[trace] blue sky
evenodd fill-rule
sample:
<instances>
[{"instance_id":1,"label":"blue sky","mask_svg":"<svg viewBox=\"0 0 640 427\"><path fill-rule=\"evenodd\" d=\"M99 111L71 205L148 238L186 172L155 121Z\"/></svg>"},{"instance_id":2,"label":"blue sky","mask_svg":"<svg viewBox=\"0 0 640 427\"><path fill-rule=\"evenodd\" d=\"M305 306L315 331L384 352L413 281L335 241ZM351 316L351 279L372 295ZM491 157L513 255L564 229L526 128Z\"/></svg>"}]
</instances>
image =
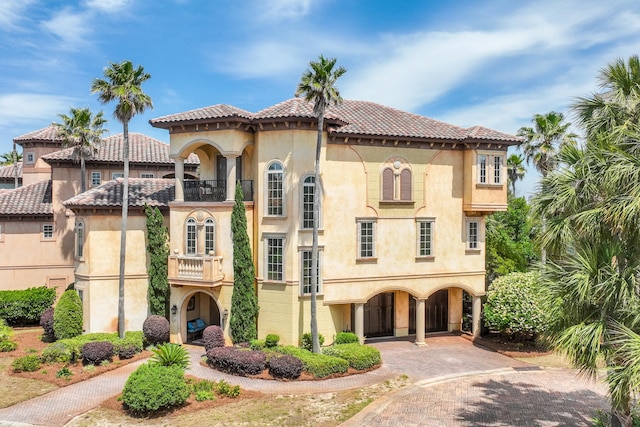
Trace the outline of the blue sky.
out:
<instances>
[{"instance_id":1,"label":"blue sky","mask_svg":"<svg viewBox=\"0 0 640 427\"><path fill-rule=\"evenodd\" d=\"M271 0L85 0L0 0L0 152L11 151L12 138L47 126L72 107L89 107L111 118L113 105L101 105L88 90L93 79L101 76L105 66L128 58L153 76L142 88L153 98L154 109L133 119L129 129L169 142L168 132L148 126L148 119L215 104L230 104L253 112L292 97L301 74L320 53L335 58L350 71L337 83L344 98L372 101L466 127L480 125L513 134L522 126L530 126L532 114L554 110L567 113L573 99L598 90L596 77L599 70L614 59L640 53L640 4L634 0L493 1ZM517 192L531 193L537 178L532 172ZM121 125L112 118L107 126L113 134L121 132Z\"/></svg>"}]
</instances>

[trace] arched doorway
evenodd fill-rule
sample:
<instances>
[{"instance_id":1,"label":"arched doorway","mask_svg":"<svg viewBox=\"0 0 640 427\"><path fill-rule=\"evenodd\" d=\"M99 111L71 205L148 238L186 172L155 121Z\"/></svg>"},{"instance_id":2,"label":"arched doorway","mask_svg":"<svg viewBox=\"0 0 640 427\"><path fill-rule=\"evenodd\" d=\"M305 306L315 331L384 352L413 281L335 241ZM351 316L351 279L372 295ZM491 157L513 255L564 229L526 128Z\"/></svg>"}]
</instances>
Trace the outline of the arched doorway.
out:
<instances>
[{"instance_id":1,"label":"arched doorway","mask_svg":"<svg viewBox=\"0 0 640 427\"><path fill-rule=\"evenodd\" d=\"M449 322L448 317L449 297L449 293L448 289L442 289L431 295L425 302L425 332L435 332L448 331ZM409 334L416 334L416 302L414 298L410 298L409 305Z\"/></svg>"},{"instance_id":2,"label":"arched doorway","mask_svg":"<svg viewBox=\"0 0 640 427\"><path fill-rule=\"evenodd\" d=\"M210 294L200 291L198 291L185 298L182 309L183 318L182 327L182 336L187 338L185 343L193 343L197 344L201 343L202 334L203 328L194 328L195 323L203 324L207 326L212 325L222 326L222 316L217 302ZM199 318L201 322L197 322ZM189 326L191 323L191 329Z\"/></svg>"},{"instance_id":3,"label":"arched doorway","mask_svg":"<svg viewBox=\"0 0 640 427\"><path fill-rule=\"evenodd\" d=\"M371 298L364 306L364 334L367 338L374 337L394 336L395 303L394 292L385 292L377 295Z\"/></svg>"}]
</instances>

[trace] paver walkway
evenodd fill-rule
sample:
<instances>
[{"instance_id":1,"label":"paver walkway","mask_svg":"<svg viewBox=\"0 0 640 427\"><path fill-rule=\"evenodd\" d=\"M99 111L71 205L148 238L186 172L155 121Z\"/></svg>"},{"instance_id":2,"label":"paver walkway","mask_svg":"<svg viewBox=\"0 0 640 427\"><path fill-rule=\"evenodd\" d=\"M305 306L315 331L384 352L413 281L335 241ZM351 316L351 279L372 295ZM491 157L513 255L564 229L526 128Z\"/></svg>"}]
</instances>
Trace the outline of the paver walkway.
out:
<instances>
[{"instance_id":1,"label":"paver walkway","mask_svg":"<svg viewBox=\"0 0 640 427\"><path fill-rule=\"evenodd\" d=\"M283 382L251 379L227 375L199 365L205 350L201 347L187 346L193 363L188 373L198 377L214 380L223 379L244 389L276 394L290 394L319 393L349 389L374 384L406 373L412 384L373 403L343 426L407 426L416 425L451 426L484 425L499 426L522 425L546 426L567 425L587 425L596 408L606 408L605 389L602 385L592 384L576 377L574 373L562 370L543 370L474 345L466 339L454 335L428 336L427 346L419 347L408 341L383 341L372 343L381 351L384 362L381 368L364 374L322 381ZM104 400L121 392L127 377L141 362L137 362L85 381L59 389L45 395L0 410L0 426L38 425L47 426L62 426L75 417L97 406Z\"/></svg>"}]
</instances>

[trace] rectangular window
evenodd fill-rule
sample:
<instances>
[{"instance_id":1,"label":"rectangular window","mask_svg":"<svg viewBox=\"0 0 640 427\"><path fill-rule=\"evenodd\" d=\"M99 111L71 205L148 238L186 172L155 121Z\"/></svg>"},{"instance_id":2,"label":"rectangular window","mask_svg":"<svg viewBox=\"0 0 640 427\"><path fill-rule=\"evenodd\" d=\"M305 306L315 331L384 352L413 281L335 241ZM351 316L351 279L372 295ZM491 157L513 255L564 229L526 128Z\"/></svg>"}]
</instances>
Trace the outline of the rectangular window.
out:
<instances>
[{"instance_id":1,"label":"rectangular window","mask_svg":"<svg viewBox=\"0 0 640 427\"><path fill-rule=\"evenodd\" d=\"M212 219L208 219L205 223L204 229L205 235L205 254L215 253L215 225Z\"/></svg>"},{"instance_id":2,"label":"rectangular window","mask_svg":"<svg viewBox=\"0 0 640 427\"><path fill-rule=\"evenodd\" d=\"M305 250L301 252L301 276L302 292L305 296L311 294L311 287L312 279L311 275L312 269L312 250ZM320 251L318 254L317 279L316 294L320 293L321 285L320 276L320 268L321 262Z\"/></svg>"},{"instance_id":3,"label":"rectangular window","mask_svg":"<svg viewBox=\"0 0 640 427\"><path fill-rule=\"evenodd\" d=\"M102 176L101 172L96 171L92 171L94 172L91 172L91 186L97 186L101 185L102 177Z\"/></svg>"},{"instance_id":4,"label":"rectangular window","mask_svg":"<svg viewBox=\"0 0 640 427\"><path fill-rule=\"evenodd\" d=\"M141 173L141 178L155 178L155 175L152 173Z\"/></svg>"},{"instance_id":5,"label":"rectangular window","mask_svg":"<svg viewBox=\"0 0 640 427\"><path fill-rule=\"evenodd\" d=\"M192 218L188 218L186 225L186 255L196 255L196 242L197 244L196 238L197 228L195 220Z\"/></svg>"},{"instance_id":6,"label":"rectangular window","mask_svg":"<svg viewBox=\"0 0 640 427\"><path fill-rule=\"evenodd\" d=\"M494 184L501 184L502 182L501 178L502 166L502 157L500 156L494 156L494 160L493 181Z\"/></svg>"},{"instance_id":7,"label":"rectangular window","mask_svg":"<svg viewBox=\"0 0 640 427\"><path fill-rule=\"evenodd\" d=\"M467 249L471 250L475 250L479 249L479 221L475 220L469 220L467 223Z\"/></svg>"},{"instance_id":8,"label":"rectangular window","mask_svg":"<svg viewBox=\"0 0 640 427\"><path fill-rule=\"evenodd\" d=\"M375 221L358 221L358 258L375 258L374 242L375 243Z\"/></svg>"},{"instance_id":9,"label":"rectangular window","mask_svg":"<svg viewBox=\"0 0 640 427\"><path fill-rule=\"evenodd\" d=\"M418 242L418 256L422 257L431 256L433 255L433 236L434 220L417 220Z\"/></svg>"},{"instance_id":10,"label":"rectangular window","mask_svg":"<svg viewBox=\"0 0 640 427\"><path fill-rule=\"evenodd\" d=\"M122 178L124 177L124 173L122 172L113 172L112 175L112 179Z\"/></svg>"},{"instance_id":11,"label":"rectangular window","mask_svg":"<svg viewBox=\"0 0 640 427\"><path fill-rule=\"evenodd\" d=\"M306 178L303 182L302 191L302 220L301 229L312 229L314 225L314 211L313 207L314 203L314 193L315 189L314 178L315 177L311 176Z\"/></svg>"},{"instance_id":12,"label":"rectangular window","mask_svg":"<svg viewBox=\"0 0 640 427\"><path fill-rule=\"evenodd\" d=\"M283 167L278 163L272 163L269 167L267 174L267 215L272 216L284 216L284 198L283 175Z\"/></svg>"},{"instance_id":13,"label":"rectangular window","mask_svg":"<svg viewBox=\"0 0 640 427\"><path fill-rule=\"evenodd\" d=\"M29 152L25 154L25 160L26 164L31 164L35 163L35 155L33 152Z\"/></svg>"},{"instance_id":14,"label":"rectangular window","mask_svg":"<svg viewBox=\"0 0 640 427\"><path fill-rule=\"evenodd\" d=\"M478 158L478 182L482 184L486 184L487 182L487 156L485 155L479 155Z\"/></svg>"},{"instance_id":15,"label":"rectangular window","mask_svg":"<svg viewBox=\"0 0 640 427\"><path fill-rule=\"evenodd\" d=\"M76 257L79 258L83 258L84 240L84 223L82 222L78 222L76 226Z\"/></svg>"},{"instance_id":16,"label":"rectangular window","mask_svg":"<svg viewBox=\"0 0 640 427\"><path fill-rule=\"evenodd\" d=\"M53 224L43 224L42 227L42 236L43 240L52 240L53 238Z\"/></svg>"},{"instance_id":17,"label":"rectangular window","mask_svg":"<svg viewBox=\"0 0 640 427\"><path fill-rule=\"evenodd\" d=\"M267 261L266 265L267 269L266 274L266 279L269 281L284 281L284 238L280 237L270 237L266 239Z\"/></svg>"}]
</instances>

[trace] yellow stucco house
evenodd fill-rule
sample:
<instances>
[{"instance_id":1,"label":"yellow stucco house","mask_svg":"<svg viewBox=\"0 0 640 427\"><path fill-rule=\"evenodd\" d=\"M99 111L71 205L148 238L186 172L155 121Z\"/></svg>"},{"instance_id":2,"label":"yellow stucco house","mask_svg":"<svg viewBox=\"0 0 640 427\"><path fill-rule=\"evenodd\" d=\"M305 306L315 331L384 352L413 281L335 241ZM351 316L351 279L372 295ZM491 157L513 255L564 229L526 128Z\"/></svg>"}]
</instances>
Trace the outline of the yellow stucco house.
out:
<instances>
[{"instance_id":1,"label":"yellow stucco house","mask_svg":"<svg viewBox=\"0 0 640 427\"><path fill-rule=\"evenodd\" d=\"M338 331L352 330L362 337L415 335L420 344L426 331L461 329L464 291L472 297L474 334L479 332L480 298L485 291L484 219L489 213L507 209L507 189L505 160L508 146L520 143L519 138L480 127L465 129L370 102L344 100L342 105L328 109L321 156L321 194L314 195L313 179L316 127L311 105L300 99L291 99L253 114L224 104L153 119L150 125L169 130L171 153L176 165L175 198L169 204L170 243L169 278L171 284L172 338L178 343L188 339L186 322L200 316L209 324L225 324L233 289L232 248L229 229L235 184L243 186L256 267L256 282L260 311L258 322L259 338L276 332L284 343L297 344L302 334L309 331L310 258L313 197L321 197L320 276L318 303L319 330L330 343ZM192 153L200 158L199 181L183 179L183 163Z\"/></svg>"}]
</instances>

